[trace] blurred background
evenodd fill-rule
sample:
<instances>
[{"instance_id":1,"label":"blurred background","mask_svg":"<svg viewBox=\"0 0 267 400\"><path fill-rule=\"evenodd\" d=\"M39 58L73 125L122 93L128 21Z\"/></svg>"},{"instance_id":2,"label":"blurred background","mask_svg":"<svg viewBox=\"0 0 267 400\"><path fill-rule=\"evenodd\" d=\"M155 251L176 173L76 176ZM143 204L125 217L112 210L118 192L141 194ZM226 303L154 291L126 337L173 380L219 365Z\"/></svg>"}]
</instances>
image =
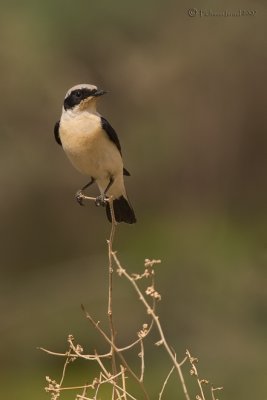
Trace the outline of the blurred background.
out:
<instances>
[{"instance_id":1,"label":"blurred background","mask_svg":"<svg viewBox=\"0 0 267 400\"><path fill-rule=\"evenodd\" d=\"M122 262L130 272L142 272L144 258L160 258L163 262L157 269L157 286L163 298L158 310L168 339L176 350L178 359L183 359L186 347L199 359L200 375L225 389L219 399L262 399L267 397L266 366L267 303L266 276L267 246L266 230L267 226L266 46L266 3L262 1L207 1L133 1L35 1L27 0L23 2L10 1L1 3L1 97L0 173L1 185L1 351L1 398L48 399L49 395L44 392L45 375L59 379L63 361L39 352L38 346L64 352L67 348L66 338L70 332L88 350L105 350L106 346L87 324L80 309L81 302L105 326L107 303L107 240L110 227L102 210L89 203L79 208L73 194L88 181L74 170L53 137L53 126L60 116L65 91L77 83L92 83L110 92L101 101L99 109L119 133L126 167L133 176L126 178L127 189L138 219L136 226L119 225L114 245ZM119 344L128 344L147 318L128 284L116 277L114 291L115 315ZM147 382L152 398L156 398L170 365L159 348L148 349ZM93 373L88 364L74 367L73 384L80 385ZM253 14L233 17L211 16L211 12L237 12L241 9ZM175 398L177 385L171 383L165 398ZM186 380L190 386L189 370L185 369ZM197 8L190 17L188 11Z\"/></svg>"}]
</instances>

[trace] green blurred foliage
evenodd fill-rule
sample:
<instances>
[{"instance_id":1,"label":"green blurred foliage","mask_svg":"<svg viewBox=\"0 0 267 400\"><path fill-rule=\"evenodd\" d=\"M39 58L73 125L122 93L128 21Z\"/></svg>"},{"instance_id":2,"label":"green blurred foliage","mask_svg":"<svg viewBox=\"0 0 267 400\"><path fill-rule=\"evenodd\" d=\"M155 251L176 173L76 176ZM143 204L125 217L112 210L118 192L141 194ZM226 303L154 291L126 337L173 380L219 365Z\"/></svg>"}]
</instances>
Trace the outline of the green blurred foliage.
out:
<instances>
[{"instance_id":1,"label":"green blurred foliage","mask_svg":"<svg viewBox=\"0 0 267 400\"><path fill-rule=\"evenodd\" d=\"M81 82L93 83L111 92L101 102L99 109L110 121L120 135L126 167L133 173L127 180L127 187L138 218L136 226L119 226L115 243L123 263L132 271L140 271L145 257L160 258L164 261L158 269L158 286L163 298L159 310L166 334L181 359L187 347L200 359L200 371L215 384L223 385L225 389L220 398L250 399L266 397L266 323L267 197L266 174L267 169L266 102L266 3L259 1L238 3L226 1L211 2L139 1L29 1L1 2L1 73L0 120L1 240L1 375L7 384L1 386L1 398L49 398L43 391L44 375L59 378L62 362L36 351L38 345L65 352L67 335L71 333L90 350L103 344L89 328L79 308L81 302L99 319L104 320L106 315L107 263L106 241L109 231L104 212L89 204L82 208L75 203L73 195L87 180L74 170L53 138L53 126L60 116L62 101L68 87ZM133 338L145 316L127 285L116 279L115 315L120 341L126 343ZM160 362L153 359L163 357L159 350L150 348L151 369L147 368L147 379L155 398L154 383L163 380L168 370L167 360ZM256 9L255 17L189 17L187 9L194 8L208 10ZM167 395L174 398L175 389Z\"/></svg>"}]
</instances>

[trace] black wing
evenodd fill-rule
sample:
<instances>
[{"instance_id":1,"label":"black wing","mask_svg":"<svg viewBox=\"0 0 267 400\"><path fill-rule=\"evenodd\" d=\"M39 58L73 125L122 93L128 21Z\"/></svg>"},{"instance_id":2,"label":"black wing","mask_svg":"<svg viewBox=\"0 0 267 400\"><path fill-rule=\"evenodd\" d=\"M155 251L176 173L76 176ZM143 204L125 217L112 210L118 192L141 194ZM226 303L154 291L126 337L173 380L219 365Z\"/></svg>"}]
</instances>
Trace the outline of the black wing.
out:
<instances>
[{"instance_id":1,"label":"black wing","mask_svg":"<svg viewBox=\"0 0 267 400\"><path fill-rule=\"evenodd\" d=\"M128 176L130 176L130 174L128 170L124 168L123 169L123 175Z\"/></svg>"},{"instance_id":2,"label":"black wing","mask_svg":"<svg viewBox=\"0 0 267 400\"><path fill-rule=\"evenodd\" d=\"M110 140L115 144L118 149L121 155L121 146L116 132L113 128L105 118L101 117L101 122L102 128L107 134Z\"/></svg>"},{"instance_id":3,"label":"black wing","mask_svg":"<svg viewBox=\"0 0 267 400\"><path fill-rule=\"evenodd\" d=\"M57 121L54 127L54 134L56 142L60 145L62 145L62 144L59 133L60 121Z\"/></svg>"},{"instance_id":4,"label":"black wing","mask_svg":"<svg viewBox=\"0 0 267 400\"><path fill-rule=\"evenodd\" d=\"M116 132L106 119L103 117L101 117L101 124L103 129L107 134L110 140L115 144L119 151L122 156L121 147L121 146ZM126 176L130 176L130 173L124 167L123 169L123 174Z\"/></svg>"}]
</instances>

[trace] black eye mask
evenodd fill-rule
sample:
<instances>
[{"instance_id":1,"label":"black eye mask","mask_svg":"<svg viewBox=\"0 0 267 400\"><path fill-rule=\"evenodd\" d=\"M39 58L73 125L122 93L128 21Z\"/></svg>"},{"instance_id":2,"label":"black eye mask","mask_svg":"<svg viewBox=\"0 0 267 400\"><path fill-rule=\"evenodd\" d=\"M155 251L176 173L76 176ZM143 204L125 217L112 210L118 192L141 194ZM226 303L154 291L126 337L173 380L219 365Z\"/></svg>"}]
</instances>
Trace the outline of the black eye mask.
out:
<instances>
[{"instance_id":1,"label":"black eye mask","mask_svg":"<svg viewBox=\"0 0 267 400\"><path fill-rule=\"evenodd\" d=\"M80 104L81 101L91 96L93 96L97 93L97 89L93 89L83 88L82 89L78 89L74 90L65 98L64 103L64 109L66 110L74 108L76 105Z\"/></svg>"}]
</instances>

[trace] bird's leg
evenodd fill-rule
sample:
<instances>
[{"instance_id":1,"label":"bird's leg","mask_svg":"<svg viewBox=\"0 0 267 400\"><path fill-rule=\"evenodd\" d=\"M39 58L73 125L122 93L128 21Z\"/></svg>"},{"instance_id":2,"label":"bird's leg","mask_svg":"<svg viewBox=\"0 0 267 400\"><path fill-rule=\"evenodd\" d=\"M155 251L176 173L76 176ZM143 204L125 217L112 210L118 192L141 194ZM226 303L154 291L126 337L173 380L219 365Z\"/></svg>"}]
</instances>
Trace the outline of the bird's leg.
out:
<instances>
[{"instance_id":1,"label":"bird's leg","mask_svg":"<svg viewBox=\"0 0 267 400\"><path fill-rule=\"evenodd\" d=\"M82 192L96 181L95 180L94 178L91 178L90 182L89 182L79 190L76 192L75 197L78 203L82 206L84 205L83 202L84 196Z\"/></svg>"},{"instance_id":2,"label":"bird's leg","mask_svg":"<svg viewBox=\"0 0 267 400\"><path fill-rule=\"evenodd\" d=\"M103 193L104 194L102 194L97 197L95 202L96 206L100 206L100 205L104 207L106 204L106 194L114 182L114 178L111 176L108 184L106 188Z\"/></svg>"}]
</instances>

